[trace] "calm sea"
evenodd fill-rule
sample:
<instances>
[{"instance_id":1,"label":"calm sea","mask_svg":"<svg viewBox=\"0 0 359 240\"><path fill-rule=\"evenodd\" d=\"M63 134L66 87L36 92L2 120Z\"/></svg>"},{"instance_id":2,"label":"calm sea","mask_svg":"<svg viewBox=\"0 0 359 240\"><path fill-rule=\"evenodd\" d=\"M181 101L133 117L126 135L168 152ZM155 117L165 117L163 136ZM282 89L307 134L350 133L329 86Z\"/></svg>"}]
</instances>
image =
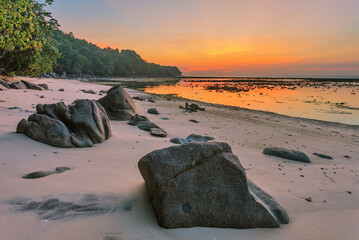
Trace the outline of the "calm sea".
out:
<instances>
[{"instance_id":1,"label":"calm sea","mask_svg":"<svg viewBox=\"0 0 359 240\"><path fill-rule=\"evenodd\" d=\"M180 97L212 103L234 106L251 109L267 111L292 116L358 125L359 123L359 79L286 79L264 78L190 78L168 79L140 78L142 79L114 79L110 81L107 80L100 82L106 84L114 84L120 82L126 87L138 89L148 93L163 94L169 94Z\"/></svg>"}]
</instances>

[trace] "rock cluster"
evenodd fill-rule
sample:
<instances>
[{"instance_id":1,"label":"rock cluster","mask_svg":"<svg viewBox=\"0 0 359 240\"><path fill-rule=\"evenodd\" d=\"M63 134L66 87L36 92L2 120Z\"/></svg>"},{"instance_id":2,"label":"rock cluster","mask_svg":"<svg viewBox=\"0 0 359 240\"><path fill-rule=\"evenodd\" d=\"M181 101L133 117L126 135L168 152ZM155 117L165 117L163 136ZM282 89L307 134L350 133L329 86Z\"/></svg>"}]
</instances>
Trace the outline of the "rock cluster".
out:
<instances>
[{"instance_id":1,"label":"rock cluster","mask_svg":"<svg viewBox=\"0 0 359 240\"><path fill-rule=\"evenodd\" d=\"M18 82L12 82L4 80L0 80L0 87L2 90L9 89L25 89L40 90L40 91L44 90L48 90L48 86L45 84L37 84L22 80Z\"/></svg>"},{"instance_id":2,"label":"rock cluster","mask_svg":"<svg viewBox=\"0 0 359 240\"><path fill-rule=\"evenodd\" d=\"M277 228L282 223L288 223L289 219L284 209L275 200L254 184L248 184L245 172L239 160L232 152L230 147L227 143L213 142L193 142L154 151L146 155L139 160L138 167L143 177L160 225L166 228L205 227L238 228Z\"/></svg>"},{"instance_id":3,"label":"rock cluster","mask_svg":"<svg viewBox=\"0 0 359 240\"><path fill-rule=\"evenodd\" d=\"M136 115L131 118L131 120L127 123L134 126L136 126L142 130L147 131L151 133L151 135L159 137L167 137L167 132L160 127L156 124L150 121L146 116Z\"/></svg>"},{"instance_id":4,"label":"rock cluster","mask_svg":"<svg viewBox=\"0 0 359 240\"><path fill-rule=\"evenodd\" d=\"M111 130L109 120L105 111L101 105L95 101L83 99L79 100L76 100L71 104L67 106L62 102L51 104L38 104L36 107L37 113L29 116L28 120L22 119L17 126L17 132L22 133L37 141L58 147L68 148L79 147L92 147L94 144L103 142L111 136Z\"/></svg>"},{"instance_id":5,"label":"rock cluster","mask_svg":"<svg viewBox=\"0 0 359 240\"><path fill-rule=\"evenodd\" d=\"M97 100L104 108L105 109L110 120L126 121L131 119L134 116L139 113L132 99L122 87L121 85L116 85L107 91L107 95Z\"/></svg>"}]
</instances>

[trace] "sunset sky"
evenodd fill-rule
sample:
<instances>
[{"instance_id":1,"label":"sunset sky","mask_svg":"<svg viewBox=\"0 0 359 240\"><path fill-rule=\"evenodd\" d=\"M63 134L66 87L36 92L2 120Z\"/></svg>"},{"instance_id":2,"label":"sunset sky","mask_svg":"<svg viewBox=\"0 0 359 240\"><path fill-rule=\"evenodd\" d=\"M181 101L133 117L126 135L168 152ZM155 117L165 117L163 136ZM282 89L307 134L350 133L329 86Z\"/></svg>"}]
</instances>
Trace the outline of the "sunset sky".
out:
<instances>
[{"instance_id":1,"label":"sunset sky","mask_svg":"<svg viewBox=\"0 0 359 240\"><path fill-rule=\"evenodd\" d=\"M123 49L133 49L147 61L167 65L177 65L184 75L193 76L354 76L359 76L359 0L216 0L56 0L48 9L59 22L65 32L73 32L76 37L85 39L99 46Z\"/></svg>"}]
</instances>

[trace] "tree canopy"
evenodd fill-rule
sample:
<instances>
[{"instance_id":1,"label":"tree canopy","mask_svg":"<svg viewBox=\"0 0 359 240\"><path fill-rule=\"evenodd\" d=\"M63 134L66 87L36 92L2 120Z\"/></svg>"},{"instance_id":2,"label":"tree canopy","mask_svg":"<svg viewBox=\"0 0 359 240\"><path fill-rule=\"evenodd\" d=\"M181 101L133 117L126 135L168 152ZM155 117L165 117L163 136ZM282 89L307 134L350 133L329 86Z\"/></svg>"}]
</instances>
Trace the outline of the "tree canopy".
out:
<instances>
[{"instance_id":1,"label":"tree canopy","mask_svg":"<svg viewBox=\"0 0 359 240\"><path fill-rule=\"evenodd\" d=\"M56 20L52 18L51 14L43 9L45 5L33 0L0 0L0 73L13 74L35 75L51 71L52 67L59 55L54 39L52 39L52 34L53 30L58 28L58 24ZM47 0L46 4L51 4L53 0Z\"/></svg>"},{"instance_id":2,"label":"tree canopy","mask_svg":"<svg viewBox=\"0 0 359 240\"><path fill-rule=\"evenodd\" d=\"M177 67L166 66L145 62L134 50L121 50L108 48L102 49L93 44L83 40L75 38L72 33L66 34L60 30L57 20L51 17L51 13L44 10L44 8L47 4L51 4L54 0L45 0L45 4L41 4L35 0L0 0L0 74L34 75L33 76L54 71L60 74L64 72L70 75L89 75L111 77L134 77L138 76L147 77L159 77L178 76L182 74Z\"/></svg>"},{"instance_id":3,"label":"tree canopy","mask_svg":"<svg viewBox=\"0 0 359 240\"><path fill-rule=\"evenodd\" d=\"M66 34L58 29L55 33L55 40L56 38L58 48L61 54L57 66L53 69L56 73L61 74L64 72L71 75L85 74L98 76L111 77L172 77L180 76L181 74L177 67L166 66L162 66L153 63L149 63L144 60L133 50L121 50L109 48L102 49L93 44L83 40L75 38L72 33Z\"/></svg>"}]
</instances>

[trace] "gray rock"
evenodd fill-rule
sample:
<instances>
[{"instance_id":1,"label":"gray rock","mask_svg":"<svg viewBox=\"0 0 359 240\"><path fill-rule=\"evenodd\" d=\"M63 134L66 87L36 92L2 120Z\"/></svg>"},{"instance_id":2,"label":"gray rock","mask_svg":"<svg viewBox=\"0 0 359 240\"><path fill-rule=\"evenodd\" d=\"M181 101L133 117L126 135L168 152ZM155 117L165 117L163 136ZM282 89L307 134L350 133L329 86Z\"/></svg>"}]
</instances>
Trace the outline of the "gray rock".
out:
<instances>
[{"instance_id":1,"label":"gray rock","mask_svg":"<svg viewBox=\"0 0 359 240\"><path fill-rule=\"evenodd\" d=\"M191 119L188 121L195 123L199 123L197 120Z\"/></svg>"},{"instance_id":2,"label":"gray rock","mask_svg":"<svg viewBox=\"0 0 359 240\"><path fill-rule=\"evenodd\" d=\"M7 81L3 80L0 79L0 85L1 85L7 89L10 89L11 87L11 83Z\"/></svg>"},{"instance_id":3,"label":"gray rock","mask_svg":"<svg viewBox=\"0 0 359 240\"><path fill-rule=\"evenodd\" d=\"M144 98L141 96L135 96L133 97L132 98L132 99L142 101L144 101Z\"/></svg>"},{"instance_id":4,"label":"gray rock","mask_svg":"<svg viewBox=\"0 0 359 240\"><path fill-rule=\"evenodd\" d=\"M265 148L262 152L266 155L276 156L282 158L303 162L310 163L310 159L309 158L305 153L295 150L290 150L282 148Z\"/></svg>"},{"instance_id":5,"label":"gray rock","mask_svg":"<svg viewBox=\"0 0 359 240\"><path fill-rule=\"evenodd\" d=\"M59 91L64 92L64 89L62 88L60 89L59 90Z\"/></svg>"},{"instance_id":6,"label":"gray rock","mask_svg":"<svg viewBox=\"0 0 359 240\"><path fill-rule=\"evenodd\" d=\"M45 90L49 90L48 85L46 84L39 84L37 85L41 87Z\"/></svg>"},{"instance_id":7,"label":"gray rock","mask_svg":"<svg viewBox=\"0 0 359 240\"><path fill-rule=\"evenodd\" d=\"M165 137L167 136L167 132L161 128L156 124L152 122L145 116L143 116L136 114L136 115L132 117L132 118L128 123L128 124L136 126L142 130L150 132L151 135L159 137Z\"/></svg>"},{"instance_id":8,"label":"gray rock","mask_svg":"<svg viewBox=\"0 0 359 240\"><path fill-rule=\"evenodd\" d=\"M204 111L205 111L205 109L198 106L200 105L193 103L190 104L186 102L185 104L185 108L183 108L191 112Z\"/></svg>"},{"instance_id":9,"label":"gray rock","mask_svg":"<svg viewBox=\"0 0 359 240\"><path fill-rule=\"evenodd\" d=\"M151 128L150 130L150 134L154 136L161 137L167 137L167 132L165 131L161 128Z\"/></svg>"},{"instance_id":10,"label":"gray rock","mask_svg":"<svg viewBox=\"0 0 359 240\"><path fill-rule=\"evenodd\" d=\"M288 224L289 222L289 217L287 213L283 207L271 196L265 192L260 188L252 181L248 178L248 186L250 191L252 195L257 197L257 198L262 200L263 204L272 212L281 224Z\"/></svg>"},{"instance_id":11,"label":"gray rock","mask_svg":"<svg viewBox=\"0 0 359 240\"><path fill-rule=\"evenodd\" d=\"M209 140L214 140L214 138L209 136L203 136L195 134L191 134L186 138L174 138L170 139L171 142L177 144L181 144L191 142L207 142Z\"/></svg>"},{"instance_id":12,"label":"gray rock","mask_svg":"<svg viewBox=\"0 0 359 240\"><path fill-rule=\"evenodd\" d=\"M276 228L280 226L279 221L271 210L276 208L270 208L261 204L261 194L254 196L248 190L246 174L237 157L233 155L230 146L226 143L189 143L153 151L139 160L138 167L143 177L160 225L166 228L205 227L238 228Z\"/></svg>"},{"instance_id":13,"label":"gray rock","mask_svg":"<svg viewBox=\"0 0 359 240\"><path fill-rule=\"evenodd\" d=\"M96 94L96 92L95 91L90 89L90 90L81 89L82 92L90 94Z\"/></svg>"},{"instance_id":14,"label":"gray rock","mask_svg":"<svg viewBox=\"0 0 359 240\"><path fill-rule=\"evenodd\" d=\"M148 99L148 102L155 103L155 100L153 99Z\"/></svg>"},{"instance_id":15,"label":"gray rock","mask_svg":"<svg viewBox=\"0 0 359 240\"><path fill-rule=\"evenodd\" d=\"M136 115L131 118L128 123L128 124L133 125L135 125L136 126L139 122L150 121L146 116L144 116L136 114Z\"/></svg>"},{"instance_id":16,"label":"gray rock","mask_svg":"<svg viewBox=\"0 0 359 240\"><path fill-rule=\"evenodd\" d=\"M122 87L121 85L117 85L108 90L107 95L99 99L98 101L105 109L108 115L109 119L114 120L124 121L129 120L138 113L138 111L132 99Z\"/></svg>"},{"instance_id":17,"label":"gray rock","mask_svg":"<svg viewBox=\"0 0 359 240\"><path fill-rule=\"evenodd\" d=\"M330 156L325 154L319 153L314 153L312 154L321 158L328 159L334 159Z\"/></svg>"},{"instance_id":18,"label":"gray rock","mask_svg":"<svg viewBox=\"0 0 359 240\"><path fill-rule=\"evenodd\" d=\"M40 178L48 176L55 174L63 173L64 172L70 170L70 168L68 167L58 167L54 170L56 171L36 171L28 174L22 177L25 179L33 179Z\"/></svg>"},{"instance_id":19,"label":"gray rock","mask_svg":"<svg viewBox=\"0 0 359 240\"><path fill-rule=\"evenodd\" d=\"M22 177L25 179L35 179L44 177L54 174L54 172L52 171L37 171L30 173Z\"/></svg>"},{"instance_id":20,"label":"gray rock","mask_svg":"<svg viewBox=\"0 0 359 240\"><path fill-rule=\"evenodd\" d=\"M142 130L147 131L151 131L152 128L160 128L159 126L152 122L148 121L141 121L143 122L139 122L137 125L137 127L141 129Z\"/></svg>"},{"instance_id":21,"label":"gray rock","mask_svg":"<svg viewBox=\"0 0 359 240\"><path fill-rule=\"evenodd\" d=\"M17 126L17 132L22 133L37 141L58 147L70 148L77 147L90 147L97 143L103 142L111 136L111 130L109 120L103 107L98 102L87 100L75 100L72 104L67 106L62 102L54 104L38 104L36 107L37 113L30 116L28 120L22 119Z\"/></svg>"},{"instance_id":22,"label":"gray rock","mask_svg":"<svg viewBox=\"0 0 359 240\"><path fill-rule=\"evenodd\" d=\"M22 82L12 82L11 84L11 88L16 89L27 89L26 85Z\"/></svg>"},{"instance_id":23,"label":"gray rock","mask_svg":"<svg viewBox=\"0 0 359 240\"><path fill-rule=\"evenodd\" d=\"M44 88L36 84L23 80L20 81L25 84L26 88L30 89L35 90L43 91L44 89Z\"/></svg>"},{"instance_id":24,"label":"gray rock","mask_svg":"<svg viewBox=\"0 0 359 240\"><path fill-rule=\"evenodd\" d=\"M160 114L156 108L151 108L147 110L148 113L153 114L159 115Z\"/></svg>"}]
</instances>

